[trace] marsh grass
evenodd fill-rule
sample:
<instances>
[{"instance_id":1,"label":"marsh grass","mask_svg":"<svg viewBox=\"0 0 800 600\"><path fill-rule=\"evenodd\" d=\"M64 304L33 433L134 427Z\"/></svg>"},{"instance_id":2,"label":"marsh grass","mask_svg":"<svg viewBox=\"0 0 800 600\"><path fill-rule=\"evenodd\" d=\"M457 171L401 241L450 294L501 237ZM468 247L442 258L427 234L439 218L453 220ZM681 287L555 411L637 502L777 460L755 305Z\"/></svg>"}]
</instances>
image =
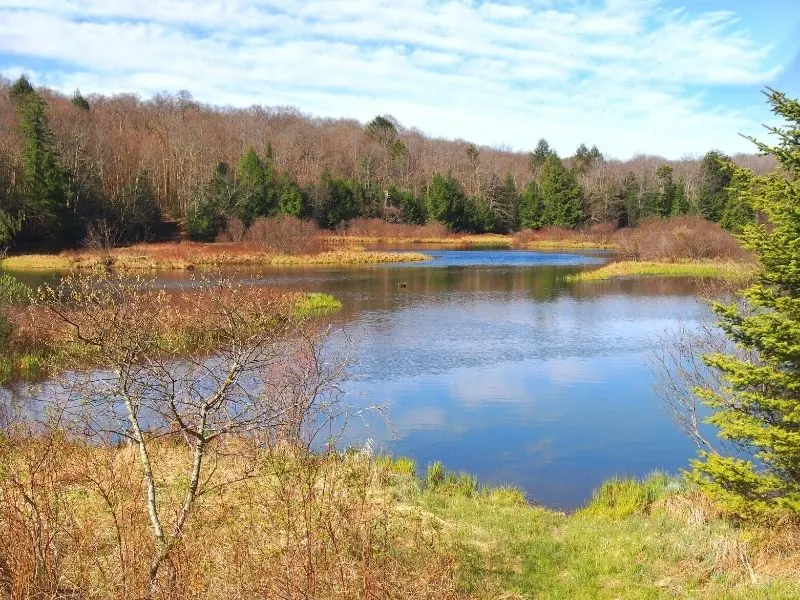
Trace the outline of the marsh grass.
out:
<instances>
[{"instance_id":1,"label":"marsh grass","mask_svg":"<svg viewBox=\"0 0 800 600\"><path fill-rule=\"evenodd\" d=\"M243 242L206 244L190 242L173 243L143 244L110 250L104 253L91 250L67 252L56 255L23 255L7 257L2 263L2 268L12 271L47 270L54 271L85 270L130 270L135 271L208 269L239 266L280 266L373 264L377 263L422 261L430 258L420 253L367 251L358 249L339 249L310 254L281 254L263 250L257 245Z\"/></svg>"},{"instance_id":2,"label":"marsh grass","mask_svg":"<svg viewBox=\"0 0 800 600\"><path fill-rule=\"evenodd\" d=\"M342 303L336 298L330 295L322 293L310 293L305 295L301 295L298 299L293 313L299 318L306 318L318 316L325 316L333 314L342 308Z\"/></svg>"},{"instance_id":3,"label":"marsh grass","mask_svg":"<svg viewBox=\"0 0 800 600\"><path fill-rule=\"evenodd\" d=\"M568 282L593 281L627 277L649 276L668 277L685 277L703 279L721 279L733 282L745 283L755 275L757 271L756 264L749 262L712 261L676 262L620 261L610 263L597 269L583 271L566 276L564 280Z\"/></svg>"},{"instance_id":4,"label":"marsh grass","mask_svg":"<svg viewBox=\"0 0 800 600\"><path fill-rule=\"evenodd\" d=\"M225 288L212 285L218 280L209 278L204 285L176 290L154 289L147 280L135 279L129 283L122 277L106 273L97 279L87 274L74 276L64 284L64 289L81 285L88 297L94 285L117 284L125 288L130 311L141 315L141 325L149 339L148 344L163 355L178 358L205 352L219 341L217 337L225 332L224 321L231 316L224 306L235 305L243 318L252 315L252 322L241 324L243 331L268 328L280 329L287 321L301 322L333 314L341 308L341 301L327 294L288 294L263 287L238 285ZM44 299L27 306L15 306L3 313L10 323L0 356L0 385L19 380L36 381L69 369L86 369L101 365L103 358L92 344L82 343L77 337L77 331L67 321L78 322L85 319L80 306L66 305L59 317Z\"/></svg>"}]
</instances>

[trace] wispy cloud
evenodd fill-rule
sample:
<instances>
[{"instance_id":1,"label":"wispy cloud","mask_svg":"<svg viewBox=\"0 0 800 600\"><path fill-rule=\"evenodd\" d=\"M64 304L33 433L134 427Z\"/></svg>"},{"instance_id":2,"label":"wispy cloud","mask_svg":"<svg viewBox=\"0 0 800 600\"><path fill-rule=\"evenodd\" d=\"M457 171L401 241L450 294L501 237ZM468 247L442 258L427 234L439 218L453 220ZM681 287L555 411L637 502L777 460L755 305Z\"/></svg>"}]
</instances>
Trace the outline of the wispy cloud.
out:
<instances>
[{"instance_id":1,"label":"wispy cloud","mask_svg":"<svg viewBox=\"0 0 800 600\"><path fill-rule=\"evenodd\" d=\"M198 100L221 104L289 104L319 115L353 117L364 121L379 113L391 113L405 124L435 135L467 138L481 143L529 148L543 135L565 154L582 141L596 144L611 154L624 157L640 151L676 156L721 147L731 152L748 146L735 134L754 131L761 114L758 93L750 105L738 106L726 101L724 91L734 86L759 86L772 80L782 68L768 44L761 43L731 11L700 12L667 5L659 0L607 0L603 2L432 0L121 0L0 0L0 69L9 76L23 69L34 74L36 82L60 89L108 93L132 91L147 95L166 90L189 89Z\"/></svg>"}]
</instances>

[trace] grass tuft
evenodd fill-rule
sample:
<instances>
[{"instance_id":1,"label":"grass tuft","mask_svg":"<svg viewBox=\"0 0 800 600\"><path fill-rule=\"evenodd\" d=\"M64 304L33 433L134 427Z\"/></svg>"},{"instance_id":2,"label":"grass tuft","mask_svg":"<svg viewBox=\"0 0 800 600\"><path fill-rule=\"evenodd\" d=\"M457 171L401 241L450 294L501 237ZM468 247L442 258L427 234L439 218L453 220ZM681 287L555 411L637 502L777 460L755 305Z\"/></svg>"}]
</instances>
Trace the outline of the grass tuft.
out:
<instances>
[{"instance_id":1,"label":"grass tuft","mask_svg":"<svg viewBox=\"0 0 800 600\"><path fill-rule=\"evenodd\" d=\"M342 303L336 297L323 293L309 293L299 299L295 308L295 316L298 318L306 318L320 316L327 316L335 313L342 308Z\"/></svg>"}]
</instances>

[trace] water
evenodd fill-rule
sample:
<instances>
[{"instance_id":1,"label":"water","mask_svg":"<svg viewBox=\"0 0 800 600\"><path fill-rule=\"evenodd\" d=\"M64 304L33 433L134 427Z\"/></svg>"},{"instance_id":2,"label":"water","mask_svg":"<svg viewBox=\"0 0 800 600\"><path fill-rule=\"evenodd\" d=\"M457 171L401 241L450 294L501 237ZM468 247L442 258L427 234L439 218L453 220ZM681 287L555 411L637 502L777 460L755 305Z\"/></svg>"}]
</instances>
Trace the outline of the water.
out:
<instances>
[{"instance_id":1,"label":"water","mask_svg":"<svg viewBox=\"0 0 800 600\"><path fill-rule=\"evenodd\" d=\"M369 437L379 449L416 459L420 469L438 459L449 469L472 472L485 484L514 484L524 489L530 501L569 510L586 502L594 488L613 475L642 476L655 469L677 472L696 453L690 440L674 424L653 391L653 375L646 364L654 338L682 322L690 325L704 314L704 305L696 300L691 281L643 279L575 284L564 283L563 276L602 261L603 255L506 251L440 251L431 252L435 261L366 267L239 270L234 276L257 283L293 290L330 292L340 298L345 306L336 319L335 345L353 351L353 375L345 385L346 402L358 406L384 405L391 430L377 416L350 426L347 441L361 444ZM185 273L166 273L161 278L169 285L187 285L192 275Z\"/></svg>"}]
</instances>

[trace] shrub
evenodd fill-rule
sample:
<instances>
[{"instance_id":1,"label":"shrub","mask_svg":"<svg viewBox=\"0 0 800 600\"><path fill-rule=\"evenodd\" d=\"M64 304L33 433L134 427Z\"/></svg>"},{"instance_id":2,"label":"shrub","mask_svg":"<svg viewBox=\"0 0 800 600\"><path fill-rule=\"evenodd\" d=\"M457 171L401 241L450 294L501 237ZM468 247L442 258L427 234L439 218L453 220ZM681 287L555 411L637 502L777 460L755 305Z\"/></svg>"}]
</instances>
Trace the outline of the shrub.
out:
<instances>
[{"instance_id":1,"label":"shrub","mask_svg":"<svg viewBox=\"0 0 800 600\"><path fill-rule=\"evenodd\" d=\"M638 260L668 261L713 259L734 260L743 260L749 256L741 247L735 237L718 225L698 216L680 216L667 219L651 218L645 220L635 228L620 230L616 237L620 253L627 258Z\"/></svg>"},{"instance_id":2,"label":"shrub","mask_svg":"<svg viewBox=\"0 0 800 600\"><path fill-rule=\"evenodd\" d=\"M434 222L423 225L413 225L388 222L382 219L376 218L369 219L365 218L351 220L345 227L339 229L339 234L353 237L387 239L409 239L442 238L453 236L442 224Z\"/></svg>"},{"instance_id":3,"label":"shrub","mask_svg":"<svg viewBox=\"0 0 800 600\"><path fill-rule=\"evenodd\" d=\"M272 218L259 218L251 226L244 235L244 241L265 251L278 254L313 254L318 253L324 249L324 242L319 236L319 231L314 223L301 220L295 217L285 215Z\"/></svg>"},{"instance_id":4,"label":"shrub","mask_svg":"<svg viewBox=\"0 0 800 600\"><path fill-rule=\"evenodd\" d=\"M242 241L246 233L246 227L241 219L234 217L227 221L226 229L219 234L216 239L217 242L232 242L237 243Z\"/></svg>"}]
</instances>

